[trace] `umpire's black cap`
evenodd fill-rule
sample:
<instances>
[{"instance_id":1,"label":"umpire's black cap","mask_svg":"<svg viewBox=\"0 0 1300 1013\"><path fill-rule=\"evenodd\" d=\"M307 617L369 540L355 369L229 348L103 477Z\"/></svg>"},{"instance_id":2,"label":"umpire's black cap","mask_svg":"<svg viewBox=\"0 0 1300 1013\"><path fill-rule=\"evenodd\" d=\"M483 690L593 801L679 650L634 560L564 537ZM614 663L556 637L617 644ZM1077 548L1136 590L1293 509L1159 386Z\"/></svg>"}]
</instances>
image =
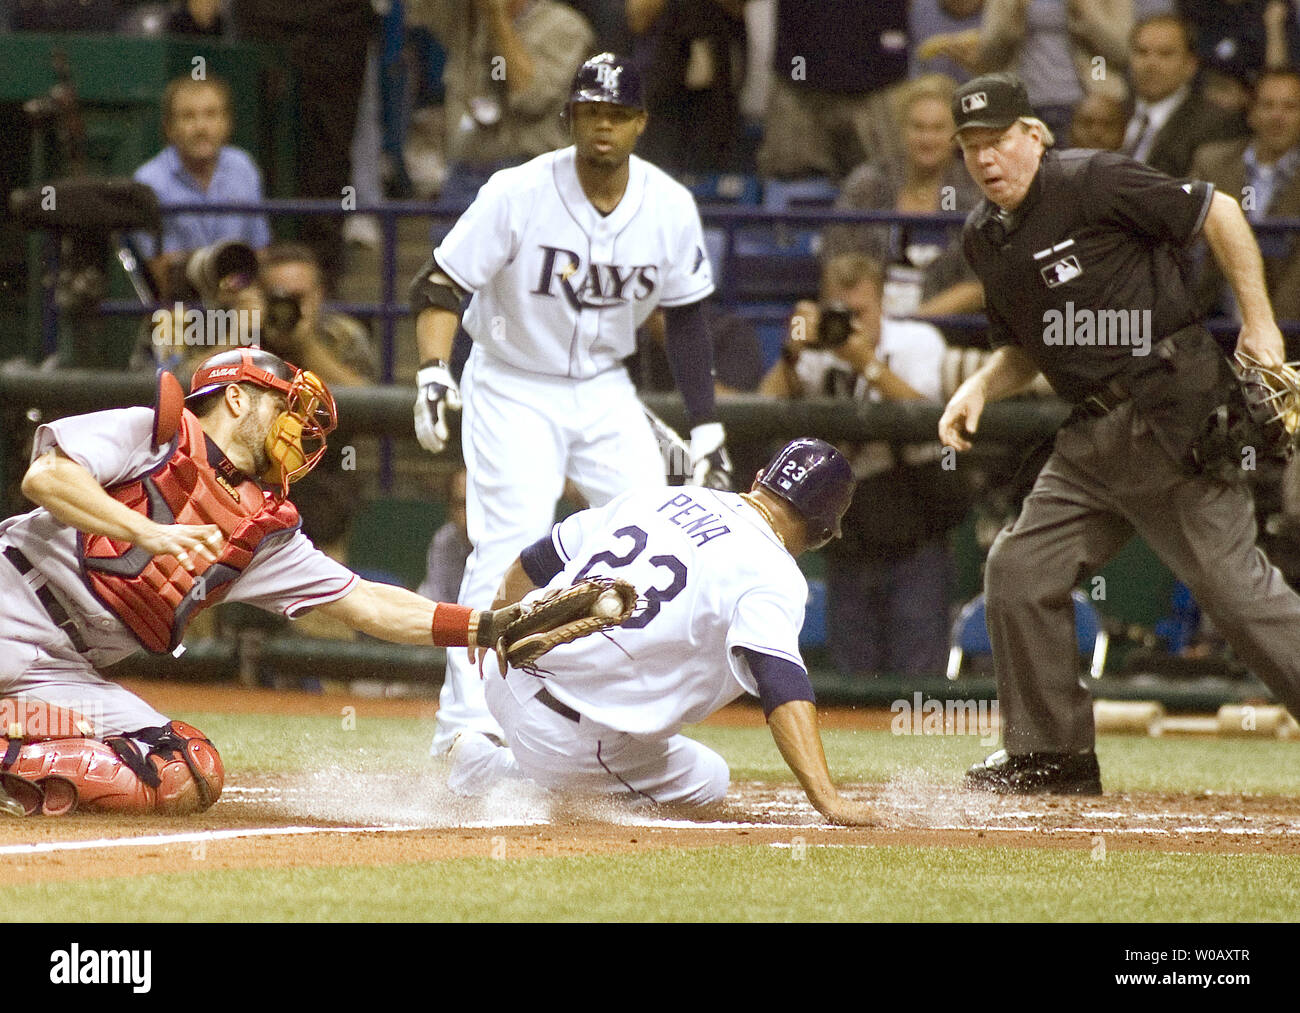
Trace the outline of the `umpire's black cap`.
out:
<instances>
[{"instance_id":1,"label":"umpire's black cap","mask_svg":"<svg viewBox=\"0 0 1300 1013\"><path fill-rule=\"evenodd\" d=\"M956 133L966 128L985 128L1004 129L1021 118L1035 115L1024 85L1015 74L1000 72L978 76L961 85L953 94L952 109Z\"/></svg>"},{"instance_id":2,"label":"umpire's black cap","mask_svg":"<svg viewBox=\"0 0 1300 1013\"><path fill-rule=\"evenodd\" d=\"M572 83L569 103L610 103L645 110L641 76L635 64L630 60L606 51L589 59L577 70Z\"/></svg>"}]
</instances>

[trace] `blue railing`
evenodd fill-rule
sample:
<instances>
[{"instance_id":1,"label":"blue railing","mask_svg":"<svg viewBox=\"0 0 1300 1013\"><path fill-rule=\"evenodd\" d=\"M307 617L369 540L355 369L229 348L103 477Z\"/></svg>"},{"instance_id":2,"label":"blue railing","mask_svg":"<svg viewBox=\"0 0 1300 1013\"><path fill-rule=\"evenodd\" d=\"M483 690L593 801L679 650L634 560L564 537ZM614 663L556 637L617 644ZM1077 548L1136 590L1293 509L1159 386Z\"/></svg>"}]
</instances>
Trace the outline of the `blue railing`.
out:
<instances>
[{"instance_id":1,"label":"blue railing","mask_svg":"<svg viewBox=\"0 0 1300 1013\"><path fill-rule=\"evenodd\" d=\"M379 321L382 381L392 382L395 370L397 321L410 313L405 300L405 281L397 279L397 223L400 218L419 217L451 224L465 209L427 201L392 201L380 204L358 206L354 211L342 212L337 201L280 199L216 206L208 204L169 205L163 215L191 213L245 214L256 213L278 216L369 214L380 220L382 240L380 250L380 292L378 302L330 303L329 309ZM787 311L761 306L745 307L739 294L737 234L746 229L781 229L785 227L866 224L899 226L911 224L961 226L965 216L958 213L923 214L888 211L853 211L825 208L774 210L756 206L701 205L701 215L706 227L723 231L719 294L722 303L759 323L784 323ZM57 322L52 284L45 287L44 340L46 354L53 354L57 345ZM931 318L938 326L960 330L977 331L986 324L983 314L966 314ZM134 300L105 300L100 309L107 315L142 315L160 307L147 307ZM1278 218L1254 224L1256 232L1300 232L1300 218ZM1226 317L1208 321L1211 331L1230 332L1238 326ZM1288 334L1300 334L1300 321L1281 321L1282 329Z\"/></svg>"}]
</instances>

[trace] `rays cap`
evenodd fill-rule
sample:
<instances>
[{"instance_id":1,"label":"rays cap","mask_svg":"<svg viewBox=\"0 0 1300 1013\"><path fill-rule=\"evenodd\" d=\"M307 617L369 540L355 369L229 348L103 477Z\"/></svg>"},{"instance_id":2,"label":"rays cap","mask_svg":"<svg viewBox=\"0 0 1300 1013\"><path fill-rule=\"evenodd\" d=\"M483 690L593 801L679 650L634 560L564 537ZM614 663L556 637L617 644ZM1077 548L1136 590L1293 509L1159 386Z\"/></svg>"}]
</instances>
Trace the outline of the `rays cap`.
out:
<instances>
[{"instance_id":1,"label":"rays cap","mask_svg":"<svg viewBox=\"0 0 1300 1013\"><path fill-rule=\"evenodd\" d=\"M954 136L965 128L981 128L1004 129L1021 118L1035 116L1024 85L1018 77L1010 73L1000 72L978 76L961 85L954 93L952 101L952 112L955 124Z\"/></svg>"}]
</instances>

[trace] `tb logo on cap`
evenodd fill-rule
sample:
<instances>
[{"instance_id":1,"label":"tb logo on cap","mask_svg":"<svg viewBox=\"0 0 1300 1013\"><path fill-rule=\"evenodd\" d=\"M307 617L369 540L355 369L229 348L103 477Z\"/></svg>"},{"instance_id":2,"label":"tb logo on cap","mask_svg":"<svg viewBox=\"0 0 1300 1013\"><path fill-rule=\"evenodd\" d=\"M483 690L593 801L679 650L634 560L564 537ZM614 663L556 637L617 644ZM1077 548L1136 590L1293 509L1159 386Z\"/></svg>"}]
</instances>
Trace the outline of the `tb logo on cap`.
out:
<instances>
[{"instance_id":1,"label":"tb logo on cap","mask_svg":"<svg viewBox=\"0 0 1300 1013\"><path fill-rule=\"evenodd\" d=\"M988 104L987 94L984 92L975 92L961 98L961 108L963 113L968 113L986 108Z\"/></svg>"},{"instance_id":2,"label":"tb logo on cap","mask_svg":"<svg viewBox=\"0 0 1300 1013\"><path fill-rule=\"evenodd\" d=\"M605 64L601 64L596 67L596 74L598 83L604 88L615 89L618 87L619 78L623 68Z\"/></svg>"}]
</instances>

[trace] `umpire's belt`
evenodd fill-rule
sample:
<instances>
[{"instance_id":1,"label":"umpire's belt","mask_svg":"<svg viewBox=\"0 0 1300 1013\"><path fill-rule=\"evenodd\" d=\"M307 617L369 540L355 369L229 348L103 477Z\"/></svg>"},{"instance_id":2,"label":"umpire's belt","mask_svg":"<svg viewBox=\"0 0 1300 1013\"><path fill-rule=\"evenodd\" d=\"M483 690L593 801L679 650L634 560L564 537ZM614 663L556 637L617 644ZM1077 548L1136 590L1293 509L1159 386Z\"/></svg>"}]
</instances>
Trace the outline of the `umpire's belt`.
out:
<instances>
[{"instance_id":1,"label":"umpire's belt","mask_svg":"<svg viewBox=\"0 0 1300 1013\"><path fill-rule=\"evenodd\" d=\"M580 721L581 716L579 712L559 701L543 686L534 697L535 700L559 715L575 723Z\"/></svg>"},{"instance_id":2,"label":"umpire's belt","mask_svg":"<svg viewBox=\"0 0 1300 1013\"><path fill-rule=\"evenodd\" d=\"M46 583L32 589L52 622L67 634L78 654L84 654L88 648L77 627L65 609L56 598ZM6 546L3 551L3 555L15 568L24 577L34 569L33 565L21 551L14 546Z\"/></svg>"},{"instance_id":3,"label":"umpire's belt","mask_svg":"<svg viewBox=\"0 0 1300 1013\"><path fill-rule=\"evenodd\" d=\"M1122 404L1131 399L1132 394L1122 377L1111 381L1098 391L1089 395L1074 406L1073 413L1076 418L1098 418L1106 415Z\"/></svg>"}]
</instances>

